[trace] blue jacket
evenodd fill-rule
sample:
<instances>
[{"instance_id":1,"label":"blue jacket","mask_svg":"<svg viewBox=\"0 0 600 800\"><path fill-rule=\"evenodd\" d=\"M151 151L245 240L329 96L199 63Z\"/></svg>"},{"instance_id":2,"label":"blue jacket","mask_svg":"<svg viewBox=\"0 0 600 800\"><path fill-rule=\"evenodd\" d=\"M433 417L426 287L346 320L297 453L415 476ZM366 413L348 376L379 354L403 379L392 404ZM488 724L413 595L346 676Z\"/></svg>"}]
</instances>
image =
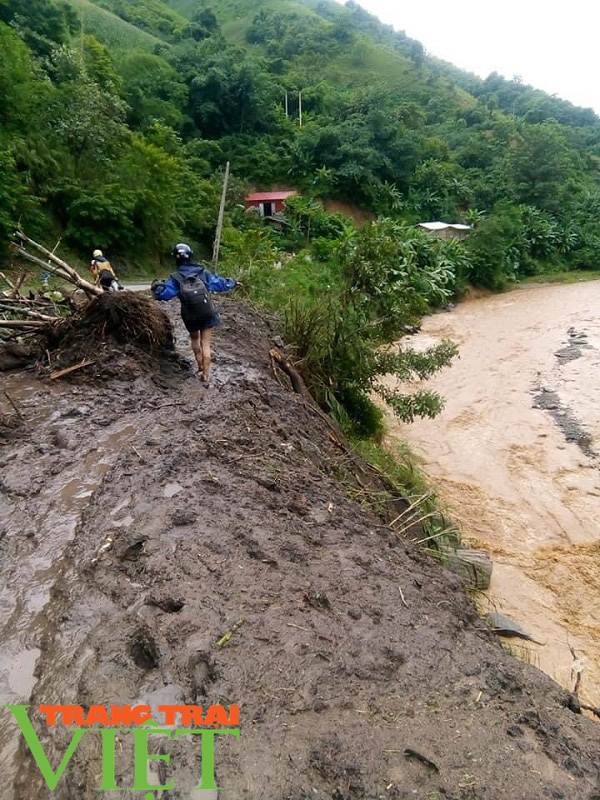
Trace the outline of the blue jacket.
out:
<instances>
[{"instance_id":1,"label":"blue jacket","mask_svg":"<svg viewBox=\"0 0 600 800\"><path fill-rule=\"evenodd\" d=\"M178 267L176 271L178 271L185 277L197 276L203 281L210 292L217 292L217 293L229 291L235 287L236 283L235 279L220 277L212 273L202 266L195 264L183 264ZM156 300L163 301L168 301L179 296L179 283L170 276L167 280L159 283L152 289L153 294Z\"/></svg>"}]
</instances>

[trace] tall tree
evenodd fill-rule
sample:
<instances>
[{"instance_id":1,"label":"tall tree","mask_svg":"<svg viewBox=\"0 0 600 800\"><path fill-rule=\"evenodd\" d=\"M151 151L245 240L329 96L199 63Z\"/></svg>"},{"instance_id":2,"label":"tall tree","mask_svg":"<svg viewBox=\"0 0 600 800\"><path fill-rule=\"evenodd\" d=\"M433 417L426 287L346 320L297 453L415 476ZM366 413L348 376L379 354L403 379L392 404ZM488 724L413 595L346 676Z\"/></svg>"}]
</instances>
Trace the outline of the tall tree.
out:
<instances>
[{"instance_id":1,"label":"tall tree","mask_svg":"<svg viewBox=\"0 0 600 800\"><path fill-rule=\"evenodd\" d=\"M509 159L509 173L516 202L534 205L547 210L558 210L566 188L566 180L570 177L574 177L574 169L573 156L569 149L565 136L559 125L553 121L534 125L523 126L521 135L511 151Z\"/></svg>"}]
</instances>

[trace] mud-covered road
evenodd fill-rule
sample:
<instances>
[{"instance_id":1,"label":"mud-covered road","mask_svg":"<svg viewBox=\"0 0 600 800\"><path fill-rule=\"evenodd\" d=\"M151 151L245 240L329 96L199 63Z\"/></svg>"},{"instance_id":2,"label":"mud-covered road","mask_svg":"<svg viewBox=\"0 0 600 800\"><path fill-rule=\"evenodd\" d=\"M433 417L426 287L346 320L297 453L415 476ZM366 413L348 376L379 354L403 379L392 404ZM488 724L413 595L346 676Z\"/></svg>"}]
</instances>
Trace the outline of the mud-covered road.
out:
<instances>
[{"instance_id":1,"label":"mud-covered road","mask_svg":"<svg viewBox=\"0 0 600 800\"><path fill-rule=\"evenodd\" d=\"M4 374L0 383L22 411L23 425L3 428L0 440L0 703L32 703L32 720L52 765L59 764L73 732L43 726L35 710L41 704L239 704L241 738L216 743L216 774L225 797L273 800L409 798L418 800L537 799L590 800L598 796L599 726L574 712L571 696L542 673L509 657L480 620L457 579L395 535L369 510L348 499L353 474L327 423L273 375L268 354L275 337L266 323L239 303L223 302L224 323L216 337L213 384L207 391L190 370L126 356L95 381L38 382L31 374ZM6 708L0 711L1 800L106 800L117 793L99 790L102 756L94 734L84 736L54 792L48 791ZM152 775L154 783L173 781L175 787L154 797L195 798L201 766L198 746L187 737L172 743L156 735L153 750L172 753L170 766ZM133 786L132 735L118 736L117 774L120 786ZM189 358L186 337L178 326L178 344ZM146 793L124 790L119 797L143 797ZM235 631L225 646L216 645L228 631ZM13 412L3 403L3 420Z\"/></svg>"},{"instance_id":2,"label":"mud-covered road","mask_svg":"<svg viewBox=\"0 0 600 800\"><path fill-rule=\"evenodd\" d=\"M580 695L591 704L600 706L600 403L600 281L570 285L533 286L460 304L454 311L429 317L412 343L420 347L446 337L458 343L461 357L427 384L446 397L446 408L435 421L420 421L409 427L391 422L391 433L411 442L467 539L491 553L495 564L488 604L516 620L541 643L514 647L564 685L572 688L581 667Z\"/></svg>"}]
</instances>

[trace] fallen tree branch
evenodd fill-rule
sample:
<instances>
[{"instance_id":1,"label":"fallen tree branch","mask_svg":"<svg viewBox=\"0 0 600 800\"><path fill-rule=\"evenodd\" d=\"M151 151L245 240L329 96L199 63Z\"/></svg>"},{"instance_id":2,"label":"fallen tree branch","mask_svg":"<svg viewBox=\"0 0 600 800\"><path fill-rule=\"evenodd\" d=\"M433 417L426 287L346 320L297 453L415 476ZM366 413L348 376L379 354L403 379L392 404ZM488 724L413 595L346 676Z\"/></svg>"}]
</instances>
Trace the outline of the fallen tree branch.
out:
<instances>
[{"instance_id":1,"label":"fallen tree branch","mask_svg":"<svg viewBox=\"0 0 600 800\"><path fill-rule=\"evenodd\" d=\"M28 261L35 264L42 269L66 281L73 283L69 274L63 270L54 265L47 263L40 258L33 255L20 245L13 243L11 245L14 251L23 258Z\"/></svg>"},{"instance_id":2,"label":"fallen tree branch","mask_svg":"<svg viewBox=\"0 0 600 800\"><path fill-rule=\"evenodd\" d=\"M18 286L17 288L8 277L2 272L0 272L0 278L2 278L9 287L13 293L13 294L16 298L19 294Z\"/></svg>"},{"instance_id":3,"label":"fallen tree branch","mask_svg":"<svg viewBox=\"0 0 600 800\"><path fill-rule=\"evenodd\" d=\"M274 348L270 352L270 357L290 379L293 390L315 405L315 401L306 386L300 374L278 349Z\"/></svg>"},{"instance_id":4,"label":"fallen tree branch","mask_svg":"<svg viewBox=\"0 0 600 800\"><path fill-rule=\"evenodd\" d=\"M30 317L48 322L54 322L58 320L58 317L40 313L30 308L17 308L13 306L6 306L0 301L0 308L8 311L12 313L16 311L29 317Z\"/></svg>"},{"instance_id":5,"label":"fallen tree branch","mask_svg":"<svg viewBox=\"0 0 600 800\"><path fill-rule=\"evenodd\" d=\"M17 281L15 288L15 295L17 299L23 298L21 294L20 289L27 277L28 272L22 272Z\"/></svg>"},{"instance_id":6,"label":"fallen tree branch","mask_svg":"<svg viewBox=\"0 0 600 800\"><path fill-rule=\"evenodd\" d=\"M53 380L57 379L72 372L73 372L95 363L95 361L90 359L85 359L77 364L61 370L51 374L49 379Z\"/></svg>"},{"instance_id":7,"label":"fallen tree branch","mask_svg":"<svg viewBox=\"0 0 600 800\"><path fill-rule=\"evenodd\" d=\"M15 285L12 282L3 272L0 272L0 278L2 278L9 287L11 290L15 291L16 289Z\"/></svg>"},{"instance_id":8,"label":"fallen tree branch","mask_svg":"<svg viewBox=\"0 0 600 800\"><path fill-rule=\"evenodd\" d=\"M0 296L0 302L4 305L9 304L15 306L47 306L51 304L50 301L45 298L40 298L32 299L20 297L18 298L6 297Z\"/></svg>"},{"instance_id":9,"label":"fallen tree branch","mask_svg":"<svg viewBox=\"0 0 600 800\"><path fill-rule=\"evenodd\" d=\"M13 246L18 253L23 257L41 266L47 271L54 272L80 288L91 296L98 296L102 294L103 290L81 277L77 271L64 261L56 256L55 253L49 250L19 230L15 235L15 240L21 241L13 241ZM26 250L22 243L23 241L44 255L52 264L43 262L38 257L38 259Z\"/></svg>"},{"instance_id":10,"label":"fallen tree branch","mask_svg":"<svg viewBox=\"0 0 600 800\"><path fill-rule=\"evenodd\" d=\"M25 242L44 254L47 258L68 274L72 274L72 277L77 278L79 277L76 271L61 259L56 256L54 252L49 250L45 247L29 237L23 232L23 231L18 230L15 235L21 242ZM22 248L22 244L16 243L17 246Z\"/></svg>"},{"instance_id":11,"label":"fallen tree branch","mask_svg":"<svg viewBox=\"0 0 600 800\"><path fill-rule=\"evenodd\" d=\"M594 707L586 704L580 703L580 708L582 709L590 712L600 719L600 707Z\"/></svg>"},{"instance_id":12,"label":"fallen tree branch","mask_svg":"<svg viewBox=\"0 0 600 800\"><path fill-rule=\"evenodd\" d=\"M5 389L4 394L6 398L12 407L16 414L20 420L23 420L24 418L16 403L15 402L11 397L7 391Z\"/></svg>"},{"instance_id":13,"label":"fallen tree branch","mask_svg":"<svg viewBox=\"0 0 600 800\"><path fill-rule=\"evenodd\" d=\"M43 270L48 272L68 282L73 284L84 291L89 296L99 296L102 292L102 290L82 278L73 270L68 272L60 267L52 265L33 255L21 246L13 243L12 248L19 256L28 261L35 264Z\"/></svg>"},{"instance_id":14,"label":"fallen tree branch","mask_svg":"<svg viewBox=\"0 0 600 800\"><path fill-rule=\"evenodd\" d=\"M0 320L0 328L23 329L42 327L47 327L50 322L35 319L13 320Z\"/></svg>"}]
</instances>

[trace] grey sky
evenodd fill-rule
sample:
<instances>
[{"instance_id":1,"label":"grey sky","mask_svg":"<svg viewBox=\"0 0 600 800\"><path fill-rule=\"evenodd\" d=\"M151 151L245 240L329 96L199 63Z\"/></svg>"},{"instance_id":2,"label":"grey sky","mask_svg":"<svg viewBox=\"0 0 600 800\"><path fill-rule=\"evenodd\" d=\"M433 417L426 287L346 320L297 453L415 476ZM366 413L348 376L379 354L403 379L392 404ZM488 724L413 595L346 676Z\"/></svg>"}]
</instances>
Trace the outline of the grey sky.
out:
<instances>
[{"instance_id":1,"label":"grey sky","mask_svg":"<svg viewBox=\"0 0 600 800\"><path fill-rule=\"evenodd\" d=\"M460 3L443 2L439 0L358 0L361 6L395 28L422 42L429 53L484 77L495 70L509 79L518 74L524 82L585 107L592 107L600 114L600 77L598 69L600 62L600 3L596 0L545 1L537 0L464 0Z\"/></svg>"}]
</instances>

